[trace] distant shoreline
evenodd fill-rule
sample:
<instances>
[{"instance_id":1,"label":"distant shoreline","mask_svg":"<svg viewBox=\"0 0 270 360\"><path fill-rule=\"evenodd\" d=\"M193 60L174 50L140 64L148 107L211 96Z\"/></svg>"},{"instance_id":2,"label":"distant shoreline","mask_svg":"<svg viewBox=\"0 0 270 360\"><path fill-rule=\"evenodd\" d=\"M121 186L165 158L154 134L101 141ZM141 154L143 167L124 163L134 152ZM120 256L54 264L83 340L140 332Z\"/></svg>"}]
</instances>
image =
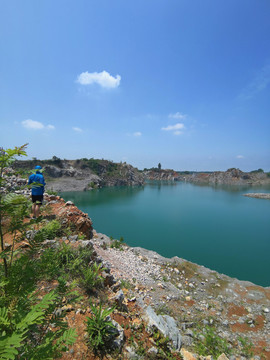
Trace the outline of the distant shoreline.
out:
<instances>
[{"instance_id":1,"label":"distant shoreline","mask_svg":"<svg viewBox=\"0 0 270 360\"><path fill-rule=\"evenodd\" d=\"M248 194L243 194L244 196L249 197L263 199L269 199L270 201L270 193L246 193Z\"/></svg>"}]
</instances>

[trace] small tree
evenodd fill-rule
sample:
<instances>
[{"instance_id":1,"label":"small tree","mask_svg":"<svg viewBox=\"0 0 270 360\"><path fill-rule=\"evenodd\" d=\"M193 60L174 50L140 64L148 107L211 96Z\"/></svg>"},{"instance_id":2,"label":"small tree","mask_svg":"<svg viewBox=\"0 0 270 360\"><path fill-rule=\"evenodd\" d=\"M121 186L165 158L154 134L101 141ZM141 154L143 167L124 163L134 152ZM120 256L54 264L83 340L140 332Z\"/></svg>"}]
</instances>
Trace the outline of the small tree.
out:
<instances>
[{"instance_id":1,"label":"small tree","mask_svg":"<svg viewBox=\"0 0 270 360\"><path fill-rule=\"evenodd\" d=\"M0 231L1 253L1 257L3 257L5 276L6 278L8 275L8 266L7 259L5 251L4 238L2 223L3 218L8 214L12 216L11 220L11 224L16 232L17 227L16 220L18 213L15 209L20 203L21 198L19 199L14 193L14 196L5 196L3 189L5 185L6 180L4 177L4 170L14 162L17 156L26 156L26 150L27 144L25 144L20 147L16 147L13 149L8 149L4 150L1 146L0 151ZM13 241L12 252L14 249L14 243ZM12 260L12 254L11 256L11 262Z\"/></svg>"},{"instance_id":2,"label":"small tree","mask_svg":"<svg viewBox=\"0 0 270 360\"><path fill-rule=\"evenodd\" d=\"M161 168L161 163L158 163L158 169L160 172Z\"/></svg>"}]
</instances>

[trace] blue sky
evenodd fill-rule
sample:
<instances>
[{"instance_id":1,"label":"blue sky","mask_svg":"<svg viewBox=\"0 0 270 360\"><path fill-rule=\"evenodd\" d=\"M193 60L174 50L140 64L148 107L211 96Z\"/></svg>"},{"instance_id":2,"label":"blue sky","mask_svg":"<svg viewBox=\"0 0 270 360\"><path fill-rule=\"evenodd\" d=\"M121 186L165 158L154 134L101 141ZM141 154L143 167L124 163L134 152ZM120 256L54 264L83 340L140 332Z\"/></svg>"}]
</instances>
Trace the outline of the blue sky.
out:
<instances>
[{"instance_id":1,"label":"blue sky","mask_svg":"<svg viewBox=\"0 0 270 360\"><path fill-rule=\"evenodd\" d=\"M233 166L248 171L260 168L270 172L270 0L139 0L135 1L119 0L56 0L1 0L0 8L0 145L9 148L28 143L28 156L46 159L56 156L68 159L90 157L110 159L116 162L125 161L139 168L156 166L160 162L163 168L173 168L177 170L225 170Z\"/></svg>"}]
</instances>

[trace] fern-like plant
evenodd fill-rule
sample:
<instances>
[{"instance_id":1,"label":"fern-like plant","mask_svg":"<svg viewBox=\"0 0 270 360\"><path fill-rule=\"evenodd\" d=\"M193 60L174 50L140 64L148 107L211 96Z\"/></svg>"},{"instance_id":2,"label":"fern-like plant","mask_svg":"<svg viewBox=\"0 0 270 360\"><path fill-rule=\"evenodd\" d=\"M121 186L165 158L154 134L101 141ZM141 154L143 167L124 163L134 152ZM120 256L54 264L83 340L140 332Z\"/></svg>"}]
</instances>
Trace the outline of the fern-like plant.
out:
<instances>
[{"instance_id":1,"label":"fern-like plant","mask_svg":"<svg viewBox=\"0 0 270 360\"><path fill-rule=\"evenodd\" d=\"M50 292L43 297L41 301L32 306L30 310L26 313L20 309L16 308L11 312L9 308L0 308L0 359L12 360L15 359L20 355L20 359L30 359L34 360L43 359L54 359L56 355L68 345L72 344L75 340L75 333L73 329L68 330L63 327L53 332L49 330L49 315L54 307L58 295L54 292Z\"/></svg>"},{"instance_id":2,"label":"fern-like plant","mask_svg":"<svg viewBox=\"0 0 270 360\"><path fill-rule=\"evenodd\" d=\"M101 266L100 264L95 263L85 268L81 275L80 282L81 286L89 293L95 288L99 288L103 286L104 280L102 276L100 275L103 270L104 270Z\"/></svg>"}]
</instances>

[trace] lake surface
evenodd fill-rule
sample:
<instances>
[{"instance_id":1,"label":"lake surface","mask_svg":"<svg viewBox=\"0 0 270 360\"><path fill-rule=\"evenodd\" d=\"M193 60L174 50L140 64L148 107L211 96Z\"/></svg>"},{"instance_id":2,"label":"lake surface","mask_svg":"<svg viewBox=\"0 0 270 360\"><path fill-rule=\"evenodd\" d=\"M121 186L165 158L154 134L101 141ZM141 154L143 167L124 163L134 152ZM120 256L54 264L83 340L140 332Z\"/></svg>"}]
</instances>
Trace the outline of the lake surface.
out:
<instances>
[{"instance_id":1,"label":"lake surface","mask_svg":"<svg viewBox=\"0 0 270 360\"><path fill-rule=\"evenodd\" d=\"M98 189L87 192L67 192L60 194L64 199L73 201L78 208L87 213L93 222L93 226L97 231L118 239L122 236L127 244L131 246L138 246L153 250L166 257L177 256L241 280L248 280L263 286L270 286L270 200L250 198L241 195L248 192L270 192L270 188L256 188L223 186L223 187L200 186L182 182L175 183L149 183L142 187L122 187Z\"/></svg>"}]
</instances>

